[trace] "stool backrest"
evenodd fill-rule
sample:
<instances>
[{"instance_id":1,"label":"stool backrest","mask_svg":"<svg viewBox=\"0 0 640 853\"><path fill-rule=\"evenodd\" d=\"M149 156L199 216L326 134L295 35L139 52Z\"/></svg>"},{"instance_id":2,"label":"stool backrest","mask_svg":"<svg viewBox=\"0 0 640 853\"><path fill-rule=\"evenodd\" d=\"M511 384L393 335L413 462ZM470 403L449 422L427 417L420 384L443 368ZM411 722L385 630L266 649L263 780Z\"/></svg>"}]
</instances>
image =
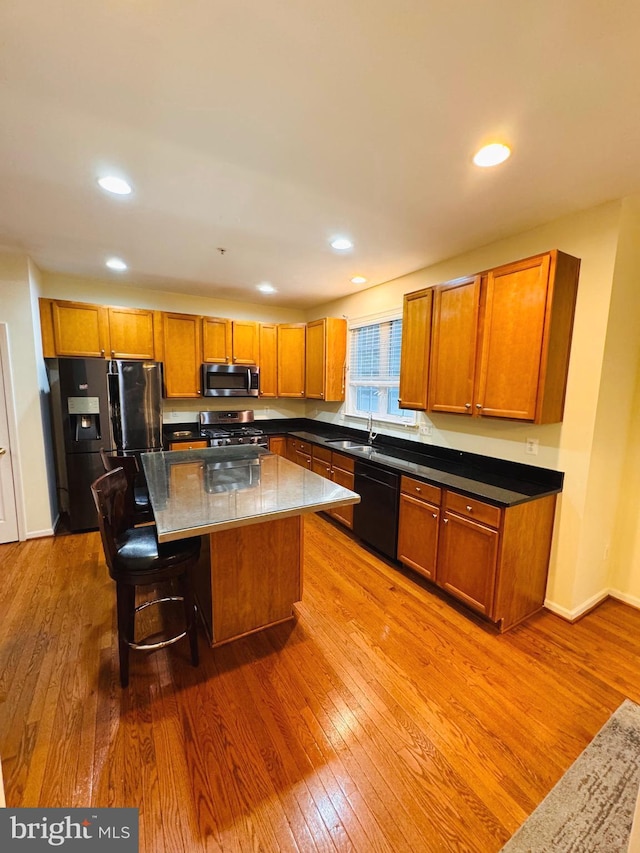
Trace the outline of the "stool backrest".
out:
<instances>
[{"instance_id":1,"label":"stool backrest","mask_svg":"<svg viewBox=\"0 0 640 853\"><path fill-rule=\"evenodd\" d=\"M108 567L111 571L115 571L115 560L117 552L117 540L126 529L132 526L127 504L127 493L128 487L125 473L121 467L103 474L91 486L91 490L98 514L98 520L103 548Z\"/></svg>"},{"instance_id":2,"label":"stool backrest","mask_svg":"<svg viewBox=\"0 0 640 853\"><path fill-rule=\"evenodd\" d=\"M105 471L108 472L119 468L123 469L127 483L127 491L126 498L127 510L130 522L129 526L133 526L136 513L135 496L134 488L139 469L138 463L135 456L120 456L110 455L101 448L100 455Z\"/></svg>"}]
</instances>

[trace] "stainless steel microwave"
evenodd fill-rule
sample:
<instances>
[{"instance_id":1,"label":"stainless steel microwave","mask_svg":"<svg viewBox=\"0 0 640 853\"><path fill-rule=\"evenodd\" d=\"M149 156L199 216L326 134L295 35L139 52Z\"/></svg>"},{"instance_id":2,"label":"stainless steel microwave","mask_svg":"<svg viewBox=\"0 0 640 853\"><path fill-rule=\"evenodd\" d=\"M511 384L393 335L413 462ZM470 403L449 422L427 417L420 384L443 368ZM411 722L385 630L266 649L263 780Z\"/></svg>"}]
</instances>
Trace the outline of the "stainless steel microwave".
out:
<instances>
[{"instance_id":1,"label":"stainless steel microwave","mask_svg":"<svg viewBox=\"0 0 640 853\"><path fill-rule=\"evenodd\" d=\"M202 364L201 372L202 380L202 394L206 397L220 396L224 397L239 396L237 397L258 396L259 392L259 368L254 365L248 366L220 364Z\"/></svg>"}]
</instances>

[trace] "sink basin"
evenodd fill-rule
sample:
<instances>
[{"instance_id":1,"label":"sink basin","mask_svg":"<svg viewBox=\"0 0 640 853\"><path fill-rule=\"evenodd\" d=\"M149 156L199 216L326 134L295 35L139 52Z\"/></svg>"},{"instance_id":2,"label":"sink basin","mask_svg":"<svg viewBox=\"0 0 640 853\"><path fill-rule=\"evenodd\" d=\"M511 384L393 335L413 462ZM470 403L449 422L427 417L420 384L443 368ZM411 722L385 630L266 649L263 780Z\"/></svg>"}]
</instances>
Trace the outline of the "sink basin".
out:
<instances>
[{"instance_id":1,"label":"sink basin","mask_svg":"<svg viewBox=\"0 0 640 853\"><path fill-rule=\"evenodd\" d=\"M373 445L367 444L353 440L333 439L335 440L328 440L325 442L341 449L365 452L372 452L374 449Z\"/></svg>"}]
</instances>

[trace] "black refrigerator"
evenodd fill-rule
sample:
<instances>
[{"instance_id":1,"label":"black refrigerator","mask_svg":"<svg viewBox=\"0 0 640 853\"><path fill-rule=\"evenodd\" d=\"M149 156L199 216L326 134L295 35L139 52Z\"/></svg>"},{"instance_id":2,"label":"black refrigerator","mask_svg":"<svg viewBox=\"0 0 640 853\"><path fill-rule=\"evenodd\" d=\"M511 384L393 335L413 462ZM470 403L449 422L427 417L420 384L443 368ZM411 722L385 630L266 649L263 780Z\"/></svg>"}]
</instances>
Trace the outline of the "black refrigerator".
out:
<instances>
[{"instance_id":1,"label":"black refrigerator","mask_svg":"<svg viewBox=\"0 0 640 853\"><path fill-rule=\"evenodd\" d=\"M97 528L97 516L89 486L104 472L99 450L138 456L142 452L162 449L162 380L160 363L139 361L106 361L96 358L60 358L46 360L51 392L52 422L56 452L56 468L60 511L67 514L69 529L73 532Z\"/></svg>"}]
</instances>

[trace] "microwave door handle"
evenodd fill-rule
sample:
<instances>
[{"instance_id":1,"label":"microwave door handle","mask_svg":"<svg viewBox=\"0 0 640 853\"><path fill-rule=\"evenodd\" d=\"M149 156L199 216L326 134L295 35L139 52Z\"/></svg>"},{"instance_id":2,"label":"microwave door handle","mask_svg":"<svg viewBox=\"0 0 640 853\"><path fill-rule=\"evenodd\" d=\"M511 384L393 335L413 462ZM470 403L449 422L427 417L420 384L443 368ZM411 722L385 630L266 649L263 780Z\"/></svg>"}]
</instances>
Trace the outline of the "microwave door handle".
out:
<instances>
[{"instance_id":1,"label":"microwave door handle","mask_svg":"<svg viewBox=\"0 0 640 853\"><path fill-rule=\"evenodd\" d=\"M247 367L247 391L251 391L251 369Z\"/></svg>"}]
</instances>

